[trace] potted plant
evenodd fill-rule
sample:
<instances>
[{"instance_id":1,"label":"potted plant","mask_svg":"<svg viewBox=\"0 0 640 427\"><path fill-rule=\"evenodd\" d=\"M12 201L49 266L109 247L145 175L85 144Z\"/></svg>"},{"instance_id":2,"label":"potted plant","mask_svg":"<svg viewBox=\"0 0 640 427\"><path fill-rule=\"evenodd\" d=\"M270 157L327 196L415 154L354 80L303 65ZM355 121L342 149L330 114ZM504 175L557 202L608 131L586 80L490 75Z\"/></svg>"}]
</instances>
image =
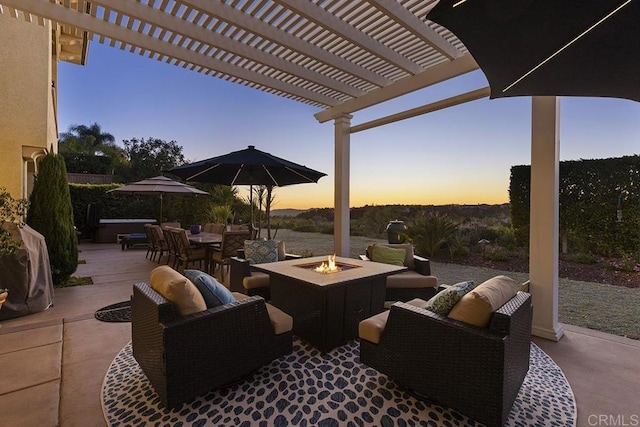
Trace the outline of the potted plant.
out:
<instances>
[{"instance_id":1,"label":"potted plant","mask_svg":"<svg viewBox=\"0 0 640 427\"><path fill-rule=\"evenodd\" d=\"M20 247L22 243L14 239L11 231L6 227L7 223L12 223L21 229L25 225L24 220L28 206L28 200L24 199L14 199L8 191L4 187L0 187L0 256L14 255ZM0 289L0 308L8 297L8 289Z\"/></svg>"}]
</instances>

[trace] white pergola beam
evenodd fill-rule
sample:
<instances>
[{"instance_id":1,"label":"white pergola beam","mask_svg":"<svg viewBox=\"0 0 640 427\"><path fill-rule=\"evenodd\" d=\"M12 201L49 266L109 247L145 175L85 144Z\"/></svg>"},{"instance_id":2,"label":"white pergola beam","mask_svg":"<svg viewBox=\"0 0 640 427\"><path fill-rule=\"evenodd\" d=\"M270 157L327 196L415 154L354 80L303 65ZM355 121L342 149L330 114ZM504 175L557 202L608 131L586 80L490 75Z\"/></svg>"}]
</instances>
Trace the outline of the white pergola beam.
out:
<instances>
[{"instance_id":1,"label":"white pergola beam","mask_svg":"<svg viewBox=\"0 0 640 427\"><path fill-rule=\"evenodd\" d=\"M334 124L334 159L335 165L334 180L334 253L339 256L346 257L350 257L350 121L353 116L345 114L335 119Z\"/></svg>"},{"instance_id":2,"label":"white pergola beam","mask_svg":"<svg viewBox=\"0 0 640 427\"><path fill-rule=\"evenodd\" d=\"M336 100L303 88L298 87L268 76L210 57L204 57L196 52L190 51L181 47L140 33L131 29L122 27L84 13L44 0L2 0L3 4L28 12L45 16L55 21L75 26L110 39L113 46L117 42L134 45L142 49L172 58L178 62L186 62L233 76L248 81L324 105L336 105Z\"/></svg>"},{"instance_id":3,"label":"white pergola beam","mask_svg":"<svg viewBox=\"0 0 640 427\"><path fill-rule=\"evenodd\" d=\"M223 36L186 20L140 3L127 0L94 0L95 3L128 16L130 24L134 18L153 26L162 28L199 42L207 44L295 76L303 78L339 92L347 94L353 97L363 95L363 91L330 78L324 75L272 55L228 37ZM143 24L138 32L142 33Z\"/></svg>"},{"instance_id":4,"label":"white pergola beam","mask_svg":"<svg viewBox=\"0 0 640 427\"><path fill-rule=\"evenodd\" d=\"M422 69L419 65L403 56L337 17L309 0L273 0L293 10L311 21L325 28L367 51L379 57L412 74L419 73Z\"/></svg>"},{"instance_id":5,"label":"white pergola beam","mask_svg":"<svg viewBox=\"0 0 640 427\"><path fill-rule=\"evenodd\" d=\"M563 335L563 328L558 322L558 293L559 281L558 277L559 239L559 127L560 106L558 98L551 96L532 97L532 113L530 215L529 273L533 310L532 334L547 339L558 341Z\"/></svg>"},{"instance_id":6,"label":"white pergola beam","mask_svg":"<svg viewBox=\"0 0 640 427\"><path fill-rule=\"evenodd\" d=\"M315 114L315 118L321 123L331 120L344 114L349 114L418 90L478 69L478 65L469 53L457 59L436 65L421 73L401 80L389 86L367 94L344 102L336 106Z\"/></svg>"},{"instance_id":7,"label":"white pergola beam","mask_svg":"<svg viewBox=\"0 0 640 427\"><path fill-rule=\"evenodd\" d=\"M392 123L421 115L464 103L490 96L490 88L486 87L462 94L432 103L402 112L394 114L357 125L351 127L350 132L355 133Z\"/></svg>"},{"instance_id":8,"label":"white pergola beam","mask_svg":"<svg viewBox=\"0 0 640 427\"><path fill-rule=\"evenodd\" d=\"M294 38L288 33L247 15L231 6L221 2L213 2L209 0L183 0L181 3L207 13L264 38L273 41L294 51L348 73L363 80L381 87L391 84L392 81L373 72L299 38Z\"/></svg>"},{"instance_id":9,"label":"white pergola beam","mask_svg":"<svg viewBox=\"0 0 640 427\"><path fill-rule=\"evenodd\" d=\"M463 53L441 36L424 22L411 13L396 0L367 0L373 5L400 24L404 26L416 36L450 59L454 59L460 57Z\"/></svg>"}]
</instances>

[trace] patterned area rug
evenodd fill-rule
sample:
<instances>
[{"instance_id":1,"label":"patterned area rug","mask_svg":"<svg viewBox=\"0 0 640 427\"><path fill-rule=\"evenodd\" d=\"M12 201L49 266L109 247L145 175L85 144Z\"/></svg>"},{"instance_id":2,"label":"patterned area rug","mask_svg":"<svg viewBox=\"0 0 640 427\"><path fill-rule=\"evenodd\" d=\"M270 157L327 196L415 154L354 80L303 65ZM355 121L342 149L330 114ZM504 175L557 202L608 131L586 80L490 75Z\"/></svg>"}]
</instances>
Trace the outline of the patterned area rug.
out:
<instances>
[{"instance_id":1,"label":"patterned area rug","mask_svg":"<svg viewBox=\"0 0 640 427\"><path fill-rule=\"evenodd\" d=\"M104 307L98 310L94 313L95 319L106 322L131 322L131 301L124 301Z\"/></svg>"},{"instance_id":2,"label":"patterned area rug","mask_svg":"<svg viewBox=\"0 0 640 427\"><path fill-rule=\"evenodd\" d=\"M170 411L163 408L151 385L133 357L130 343L118 354L107 371L102 389L102 406L108 426L170 425L193 426L361 426L365 425L388 426L478 426L478 423L451 409L417 399L403 390L385 376L359 362L359 344L354 341L324 354L305 342L295 338L293 354L278 359L257 371L254 376L234 386L205 394ZM507 426L576 426L576 407L573 393L563 373L553 360L538 347L532 343L530 368L509 416Z\"/></svg>"}]
</instances>

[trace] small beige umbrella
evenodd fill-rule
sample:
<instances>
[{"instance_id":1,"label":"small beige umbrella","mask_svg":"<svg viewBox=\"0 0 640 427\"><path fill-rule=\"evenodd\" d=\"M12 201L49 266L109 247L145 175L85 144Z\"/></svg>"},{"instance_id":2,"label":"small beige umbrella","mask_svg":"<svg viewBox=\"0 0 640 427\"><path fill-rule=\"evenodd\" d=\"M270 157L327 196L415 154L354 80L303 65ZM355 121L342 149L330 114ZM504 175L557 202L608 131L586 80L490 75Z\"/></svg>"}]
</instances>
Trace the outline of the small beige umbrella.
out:
<instances>
[{"instance_id":1,"label":"small beige umbrella","mask_svg":"<svg viewBox=\"0 0 640 427\"><path fill-rule=\"evenodd\" d=\"M157 176L155 177L128 184L124 186L107 191L107 193L114 192L120 192L130 194L140 194L144 195L155 194L159 194L160 198L160 222L162 222L163 216L163 194L170 194L195 195L207 195L208 193L191 186L175 181L163 176Z\"/></svg>"}]
</instances>

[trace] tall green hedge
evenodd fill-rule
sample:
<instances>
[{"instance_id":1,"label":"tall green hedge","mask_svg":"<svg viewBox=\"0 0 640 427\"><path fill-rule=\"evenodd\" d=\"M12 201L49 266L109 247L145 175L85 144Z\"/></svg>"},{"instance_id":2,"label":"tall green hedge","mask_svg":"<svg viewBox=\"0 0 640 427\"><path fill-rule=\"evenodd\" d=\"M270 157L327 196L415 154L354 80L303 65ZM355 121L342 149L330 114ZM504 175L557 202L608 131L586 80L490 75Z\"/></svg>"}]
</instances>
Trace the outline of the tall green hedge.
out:
<instances>
[{"instance_id":1,"label":"tall green hedge","mask_svg":"<svg viewBox=\"0 0 640 427\"><path fill-rule=\"evenodd\" d=\"M54 154L48 154L38 163L38 169L27 215L27 224L42 234L45 238L52 271L54 285L65 283L76 270L78 263L78 244L77 237L74 227L74 219L64 159L60 155Z\"/></svg>"},{"instance_id":2,"label":"tall green hedge","mask_svg":"<svg viewBox=\"0 0 640 427\"><path fill-rule=\"evenodd\" d=\"M560 208L559 216L560 232L562 236L566 236L570 251L609 256L636 254L640 251L640 155L616 158L560 162L559 204ZM513 166L511 170L511 180L509 189L511 208L511 221L517 241L521 246L526 246L529 240L530 166ZM617 216L618 204L621 208L623 218L619 222Z\"/></svg>"},{"instance_id":3,"label":"tall green hedge","mask_svg":"<svg viewBox=\"0 0 640 427\"><path fill-rule=\"evenodd\" d=\"M121 219L126 218L140 218L160 220L160 198L158 194L140 195L133 195L115 192L107 193L107 191L121 186L121 184L69 184L75 217L76 226L84 238L92 238L93 229L92 225L87 223L88 205L93 204L100 204L100 217ZM212 220L208 217L208 208L214 201L208 196L192 196L165 194L163 198L163 218L161 222L177 220L185 227L195 224L203 224Z\"/></svg>"}]
</instances>

